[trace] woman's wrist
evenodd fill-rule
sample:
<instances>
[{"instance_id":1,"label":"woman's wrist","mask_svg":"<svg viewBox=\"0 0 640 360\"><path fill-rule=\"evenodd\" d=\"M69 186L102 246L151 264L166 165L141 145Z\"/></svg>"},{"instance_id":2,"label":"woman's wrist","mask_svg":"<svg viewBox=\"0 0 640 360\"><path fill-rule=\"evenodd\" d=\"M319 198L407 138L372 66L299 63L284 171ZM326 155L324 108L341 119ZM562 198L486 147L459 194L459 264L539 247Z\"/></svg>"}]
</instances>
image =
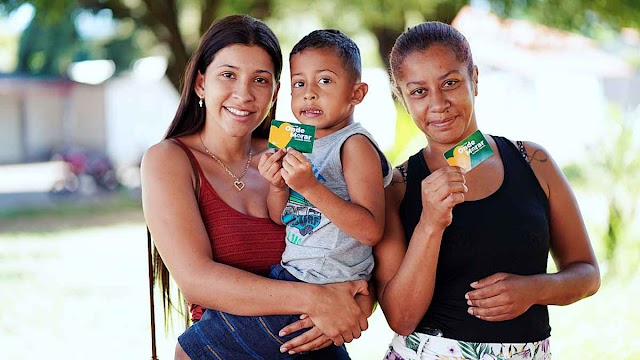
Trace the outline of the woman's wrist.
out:
<instances>
[{"instance_id":1,"label":"woman's wrist","mask_svg":"<svg viewBox=\"0 0 640 360\"><path fill-rule=\"evenodd\" d=\"M413 232L413 238L417 235L421 238L428 239L434 239L441 240L445 229L433 224L431 224L423 217L421 217Z\"/></svg>"},{"instance_id":2,"label":"woman's wrist","mask_svg":"<svg viewBox=\"0 0 640 360\"><path fill-rule=\"evenodd\" d=\"M305 283L298 283L304 286L301 291L297 292L298 297L297 302L300 306L300 313L308 315L314 313L316 303L317 303L316 299L320 298L322 289L322 286L320 285Z\"/></svg>"}]
</instances>

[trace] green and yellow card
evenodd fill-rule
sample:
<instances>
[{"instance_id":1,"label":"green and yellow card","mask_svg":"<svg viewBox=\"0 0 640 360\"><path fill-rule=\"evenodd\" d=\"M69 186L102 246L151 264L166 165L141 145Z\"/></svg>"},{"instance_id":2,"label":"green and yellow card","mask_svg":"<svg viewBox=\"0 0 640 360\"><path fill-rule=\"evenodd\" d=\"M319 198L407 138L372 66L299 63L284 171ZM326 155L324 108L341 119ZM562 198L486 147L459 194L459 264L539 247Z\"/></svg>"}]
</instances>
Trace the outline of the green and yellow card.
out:
<instances>
[{"instance_id":1,"label":"green and yellow card","mask_svg":"<svg viewBox=\"0 0 640 360\"><path fill-rule=\"evenodd\" d=\"M276 120L272 120L270 130L268 141L268 147L277 149L290 147L304 153L311 153L313 149L313 145L315 137L316 126Z\"/></svg>"},{"instance_id":2,"label":"green and yellow card","mask_svg":"<svg viewBox=\"0 0 640 360\"><path fill-rule=\"evenodd\" d=\"M493 151L481 131L477 130L466 138L444 153L444 157L451 166L458 166L463 168L468 172L488 158L493 155Z\"/></svg>"}]
</instances>

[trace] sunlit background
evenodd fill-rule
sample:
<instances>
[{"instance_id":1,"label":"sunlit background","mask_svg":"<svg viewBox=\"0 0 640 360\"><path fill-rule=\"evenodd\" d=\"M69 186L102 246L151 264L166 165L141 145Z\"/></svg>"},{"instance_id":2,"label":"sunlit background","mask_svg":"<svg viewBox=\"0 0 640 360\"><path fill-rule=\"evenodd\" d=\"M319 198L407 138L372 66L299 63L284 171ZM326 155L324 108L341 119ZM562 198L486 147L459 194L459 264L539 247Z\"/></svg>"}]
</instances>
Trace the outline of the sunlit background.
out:
<instances>
[{"instance_id":1,"label":"sunlit background","mask_svg":"<svg viewBox=\"0 0 640 360\"><path fill-rule=\"evenodd\" d=\"M362 49L364 68L363 77L371 89L364 102L357 107L356 118L369 129L395 165L405 160L427 143L401 106L391 98L385 59L396 37L408 27L428 19L451 23L469 39L480 76L476 110L480 129L487 133L536 142L548 149L573 185L601 266L604 285L595 296L568 307L550 307L554 359L640 359L640 312L633 301L640 295L640 218L637 209L640 191L640 4L635 0L596 2L585 0L549 1L466 0L327 0L316 2L292 0L81 0L0 0L0 359L147 359L151 357L145 225L140 206L139 162L146 148L161 140L178 104L181 73L200 36L214 19L230 13L247 13L266 21L280 38L285 58L296 41L316 28L337 27L353 38ZM370 319L370 329L348 346L353 359L381 359L392 335L379 309ZM171 360L177 336L184 328L178 315L165 329L158 304L158 358ZM285 65L277 118L290 121L288 70Z\"/></svg>"}]
</instances>

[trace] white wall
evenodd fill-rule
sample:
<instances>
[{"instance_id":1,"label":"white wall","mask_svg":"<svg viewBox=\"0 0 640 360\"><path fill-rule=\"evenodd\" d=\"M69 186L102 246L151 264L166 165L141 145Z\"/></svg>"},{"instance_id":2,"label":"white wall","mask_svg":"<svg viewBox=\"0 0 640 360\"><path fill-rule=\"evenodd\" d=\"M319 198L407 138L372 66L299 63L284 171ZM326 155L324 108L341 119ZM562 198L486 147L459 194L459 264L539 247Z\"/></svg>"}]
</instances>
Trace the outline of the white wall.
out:
<instances>
[{"instance_id":1,"label":"white wall","mask_svg":"<svg viewBox=\"0 0 640 360\"><path fill-rule=\"evenodd\" d=\"M601 82L593 75L565 72L555 72L539 73L534 77L499 71L484 71L480 66L479 83L479 94L476 100L476 114L479 127L485 133L504 136L516 140L526 140L535 142L545 147L559 164L563 165L583 157L584 151L599 138L606 123L606 103Z\"/></svg>"},{"instance_id":2,"label":"white wall","mask_svg":"<svg viewBox=\"0 0 640 360\"><path fill-rule=\"evenodd\" d=\"M23 160L20 118L20 100L18 94L0 94L0 164L5 163L11 163Z\"/></svg>"},{"instance_id":3,"label":"white wall","mask_svg":"<svg viewBox=\"0 0 640 360\"><path fill-rule=\"evenodd\" d=\"M42 158L42 156L47 154L53 149L60 149L64 144L65 131L63 118L65 102L64 96L57 88L48 86L41 84L34 84L32 90L25 99L25 126L27 158L32 159Z\"/></svg>"},{"instance_id":4,"label":"white wall","mask_svg":"<svg viewBox=\"0 0 640 360\"><path fill-rule=\"evenodd\" d=\"M107 146L107 152L111 159L118 163L130 163L139 161L142 155L147 148L161 140L175 114L179 101L179 94L168 79L150 80L137 79L133 77L123 76L110 81L106 84L105 99Z\"/></svg>"},{"instance_id":5,"label":"white wall","mask_svg":"<svg viewBox=\"0 0 640 360\"><path fill-rule=\"evenodd\" d=\"M72 144L89 149L104 150L107 142L105 119L105 93L104 86L97 86L80 84L76 84L70 94L71 108L69 111L69 129L71 129L70 140Z\"/></svg>"}]
</instances>

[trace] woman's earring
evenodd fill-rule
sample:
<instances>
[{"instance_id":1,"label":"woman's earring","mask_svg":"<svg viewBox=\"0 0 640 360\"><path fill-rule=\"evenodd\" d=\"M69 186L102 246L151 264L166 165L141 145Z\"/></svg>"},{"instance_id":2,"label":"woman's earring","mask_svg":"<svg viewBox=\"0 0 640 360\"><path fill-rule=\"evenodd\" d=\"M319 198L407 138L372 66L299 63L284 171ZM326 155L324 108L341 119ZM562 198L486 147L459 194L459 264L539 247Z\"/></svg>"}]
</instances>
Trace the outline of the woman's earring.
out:
<instances>
[{"instance_id":1,"label":"woman's earring","mask_svg":"<svg viewBox=\"0 0 640 360\"><path fill-rule=\"evenodd\" d=\"M199 107L202 108L203 106L203 98L200 98L199 103Z\"/></svg>"}]
</instances>

